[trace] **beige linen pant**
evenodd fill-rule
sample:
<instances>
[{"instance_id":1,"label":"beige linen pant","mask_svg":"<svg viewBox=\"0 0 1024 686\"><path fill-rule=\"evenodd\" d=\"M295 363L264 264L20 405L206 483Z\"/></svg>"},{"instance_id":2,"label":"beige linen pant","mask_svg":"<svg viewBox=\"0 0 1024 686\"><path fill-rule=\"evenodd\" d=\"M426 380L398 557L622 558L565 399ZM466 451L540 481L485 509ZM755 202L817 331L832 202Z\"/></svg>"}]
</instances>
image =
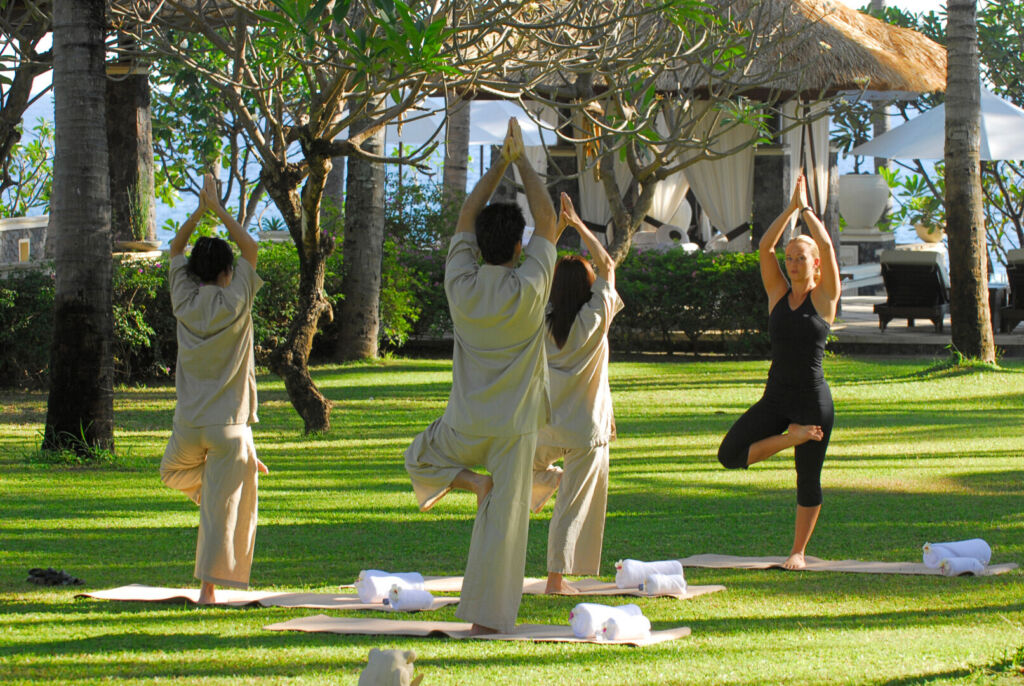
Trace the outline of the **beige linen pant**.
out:
<instances>
[{"instance_id":1,"label":"beige linen pant","mask_svg":"<svg viewBox=\"0 0 1024 686\"><path fill-rule=\"evenodd\" d=\"M536 444L536 433L507 437L486 437L467 435L456 431L439 419L418 435L405 454L405 464L421 509L426 511L451 489L451 482L462 469L483 466L491 475L494 485L477 512L472 533L459 606L456 615L464 620L507 632L514 629L523 590L531 487L531 466Z\"/></svg>"},{"instance_id":2,"label":"beige linen pant","mask_svg":"<svg viewBox=\"0 0 1024 686\"><path fill-rule=\"evenodd\" d=\"M160 465L161 480L168 486L181 491L200 506L200 516L195 569L195 577L207 583L247 589L252 564L257 518L257 486L258 478L255 449L250 425L238 424L195 428L175 426Z\"/></svg>"},{"instance_id":3,"label":"beige linen pant","mask_svg":"<svg viewBox=\"0 0 1024 686\"><path fill-rule=\"evenodd\" d=\"M549 526L547 564L548 572L575 575L597 575L599 571L606 515L609 467L609 446L607 444L586 448L563 448L538 445L533 464L535 478L541 475L557 460L564 459L564 468Z\"/></svg>"}]
</instances>

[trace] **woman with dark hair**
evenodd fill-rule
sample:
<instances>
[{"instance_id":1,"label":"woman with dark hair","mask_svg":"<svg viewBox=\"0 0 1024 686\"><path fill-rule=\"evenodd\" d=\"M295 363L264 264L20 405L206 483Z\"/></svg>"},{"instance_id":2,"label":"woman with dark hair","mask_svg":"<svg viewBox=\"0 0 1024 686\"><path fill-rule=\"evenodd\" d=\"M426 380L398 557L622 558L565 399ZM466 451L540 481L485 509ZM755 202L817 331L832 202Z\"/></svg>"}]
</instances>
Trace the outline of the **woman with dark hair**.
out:
<instances>
[{"instance_id":1,"label":"woman with dark hair","mask_svg":"<svg viewBox=\"0 0 1024 686\"><path fill-rule=\"evenodd\" d=\"M824 378L822 364L825 342L836 314L840 291L838 265L829 235L807 202L805 178L801 175L798 179L788 206L770 226L759 242L760 271L768 300L772 360L763 397L736 421L722 441L718 455L720 463L728 469L744 469L790 447L795 447L797 498L795 533L790 555L783 565L787 570L805 568L805 551L820 512L822 500L820 477L834 419L834 409L829 388ZM780 268L775 249L784 229L797 215L804 220L811 235L794 238L785 249L785 263L788 281Z\"/></svg>"},{"instance_id":2,"label":"woman with dark hair","mask_svg":"<svg viewBox=\"0 0 1024 686\"><path fill-rule=\"evenodd\" d=\"M538 434L538 446L534 461L534 487L531 508L537 513L556 488L560 489L549 526L546 593L576 593L562 575L597 575L599 571L606 510L609 466L609 442L614 439L614 425L608 375L608 331L614 315L623 308L614 286L614 261L576 213L567 194L561 194L560 226L573 226L595 263L597 275L587 260L575 254L561 258L555 268L546 320L548 329L546 341L551 403L551 422ZM562 458L565 471L551 465Z\"/></svg>"},{"instance_id":3,"label":"woman with dark hair","mask_svg":"<svg viewBox=\"0 0 1024 686\"><path fill-rule=\"evenodd\" d=\"M269 473L256 456L250 425L258 421L251 310L255 294L264 283L256 273L257 244L220 204L215 179L207 174L198 207L170 242L169 282L173 311L177 321L178 356L175 375L177 396L173 430L159 469L164 484L183 492L201 507L194 577L201 581L199 604L215 603L215 586L248 587L254 545L257 515L257 473ZM236 268L230 244L217 237L199 237L186 261L184 254L190 236L207 210L212 210L226 227L242 256Z\"/></svg>"}]
</instances>

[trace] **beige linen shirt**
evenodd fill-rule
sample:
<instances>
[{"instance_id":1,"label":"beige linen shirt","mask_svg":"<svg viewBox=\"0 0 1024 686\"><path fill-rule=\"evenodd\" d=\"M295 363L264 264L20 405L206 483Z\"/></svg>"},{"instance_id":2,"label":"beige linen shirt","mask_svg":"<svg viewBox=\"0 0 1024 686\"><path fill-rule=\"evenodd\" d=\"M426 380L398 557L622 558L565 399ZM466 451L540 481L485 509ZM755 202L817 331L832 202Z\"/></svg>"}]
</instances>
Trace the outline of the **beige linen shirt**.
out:
<instances>
[{"instance_id":1,"label":"beige linen shirt","mask_svg":"<svg viewBox=\"0 0 1024 686\"><path fill-rule=\"evenodd\" d=\"M523 251L524 261L515 268L479 263L480 254L475 234L459 231L452 239L446 264L445 285L454 328L453 385L443 421L457 431L476 436L513 436L536 432L546 422L549 415L548 382L544 343L544 317L557 251L550 241L535 235Z\"/></svg>"},{"instance_id":2,"label":"beige linen shirt","mask_svg":"<svg viewBox=\"0 0 1024 686\"><path fill-rule=\"evenodd\" d=\"M257 393L254 368L252 305L255 294L264 283L247 260L239 259L230 285L224 288L214 285L201 285L186 272L187 259L181 255L171 258L169 280L173 312L177 320L178 355L175 375L176 381L177 401L174 419L175 424L195 428L207 426L237 424L252 424L257 422Z\"/></svg>"},{"instance_id":3,"label":"beige linen shirt","mask_svg":"<svg viewBox=\"0 0 1024 686\"><path fill-rule=\"evenodd\" d=\"M575 318L564 346L559 350L549 332L545 335L550 379L550 394L552 405L551 422L541 430L538 436L538 445L568 448L589 447L608 443L612 435L613 410L608 377L608 363L609 349L607 334L613 317L623 308L623 304L614 288L603 278L597 277L592 287L592 297L581 309Z\"/></svg>"}]
</instances>

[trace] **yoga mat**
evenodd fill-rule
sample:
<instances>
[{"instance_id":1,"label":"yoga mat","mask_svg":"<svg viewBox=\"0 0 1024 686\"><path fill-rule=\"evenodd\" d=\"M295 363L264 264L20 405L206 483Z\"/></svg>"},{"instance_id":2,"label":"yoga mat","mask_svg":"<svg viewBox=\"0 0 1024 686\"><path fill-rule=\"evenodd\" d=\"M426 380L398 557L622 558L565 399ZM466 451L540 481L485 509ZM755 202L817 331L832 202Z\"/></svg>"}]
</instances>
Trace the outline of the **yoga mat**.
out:
<instances>
[{"instance_id":1,"label":"yoga mat","mask_svg":"<svg viewBox=\"0 0 1024 686\"><path fill-rule=\"evenodd\" d=\"M249 606L306 608L319 609L394 611L381 603L362 603L356 595L346 595L302 592L248 591L217 588L216 592L217 606L245 607ZM125 601L160 602L185 601L197 603L199 594L199 589L164 588L133 584L112 589L79 594L75 597L86 597L104 600ZM433 605L428 609L433 610L459 602L459 597L435 597Z\"/></svg>"},{"instance_id":2,"label":"yoga mat","mask_svg":"<svg viewBox=\"0 0 1024 686\"><path fill-rule=\"evenodd\" d=\"M917 575L928 575L941 576L941 570L928 568L922 562L884 562L849 560L832 561L806 556L805 560L807 565L804 571L825 571L859 573ZM689 567L748 569L760 569L781 568L787 558L783 556L748 557L714 554L703 554L680 559L684 568ZM1000 563L986 566L983 576L999 575L1017 569L1017 563Z\"/></svg>"},{"instance_id":3,"label":"yoga mat","mask_svg":"<svg viewBox=\"0 0 1024 686\"><path fill-rule=\"evenodd\" d=\"M612 582L608 582L587 578L569 582L580 593L564 595L599 596L620 596L653 597L636 589L620 589ZM424 589L434 593L446 592L453 593L461 592L463 577L458 576L432 577L424 576ZM681 599L688 599L709 593L726 590L724 585L707 585L705 586L688 586L686 593L660 596ZM529 595L543 595L546 584L546 578L528 578L524 578L523 593ZM353 588L353 585L344 585L340 588Z\"/></svg>"},{"instance_id":4,"label":"yoga mat","mask_svg":"<svg viewBox=\"0 0 1024 686\"><path fill-rule=\"evenodd\" d=\"M316 615L268 625L262 628L272 631L297 631L321 633L368 635L393 635L427 637L445 637L455 639L470 639L509 641L560 642L612 644L641 646L652 645L684 637L692 633L688 626L659 631L652 631L650 637L645 639L614 641L599 640L595 638L576 639L569 626L526 624L518 625L512 633L468 636L472 624L460 622L393 620L369 618L331 617L324 615Z\"/></svg>"}]
</instances>

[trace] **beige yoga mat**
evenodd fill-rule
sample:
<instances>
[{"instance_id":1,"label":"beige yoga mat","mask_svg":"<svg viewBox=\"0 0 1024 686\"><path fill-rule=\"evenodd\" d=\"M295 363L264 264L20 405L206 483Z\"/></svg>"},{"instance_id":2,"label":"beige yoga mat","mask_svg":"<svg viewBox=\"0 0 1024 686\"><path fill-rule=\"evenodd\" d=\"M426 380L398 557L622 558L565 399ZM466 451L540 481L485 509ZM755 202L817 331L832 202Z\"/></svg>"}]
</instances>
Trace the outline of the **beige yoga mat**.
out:
<instances>
[{"instance_id":1,"label":"beige yoga mat","mask_svg":"<svg viewBox=\"0 0 1024 686\"><path fill-rule=\"evenodd\" d=\"M804 558L807 564L805 571L824 571L879 574L928 575L942 576L940 569L927 568L922 562L884 562L849 560L830 561L808 556ZM701 554L678 560L684 567L692 567L746 569L760 569L781 568L787 558L783 556L748 557L714 554ZM989 564L985 569L983 576L998 575L1017 569L1017 563Z\"/></svg>"},{"instance_id":2,"label":"beige yoga mat","mask_svg":"<svg viewBox=\"0 0 1024 686\"><path fill-rule=\"evenodd\" d=\"M218 588L216 592L217 606L244 607L248 606L309 608L318 609L395 611L381 603L362 603L356 595L350 595L298 592L256 591L244 591ZM112 589L80 594L76 597L86 597L105 600L155 602L188 601L194 603L198 602L199 589L189 589L153 587L133 584ZM459 597L436 597L429 611L460 602Z\"/></svg>"},{"instance_id":3,"label":"beige yoga mat","mask_svg":"<svg viewBox=\"0 0 1024 686\"><path fill-rule=\"evenodd\" d=\"M569 626L526 624L518 625L512 633L468 636L472 624L459 622L395 620L368 618L318 616L299 618L265 626L265 630L366 635L393 635L427 637L445 637L455 639L473 639L507 641L560 642L614 644L641 646L651 645L684 637L691 633L689 626L657 631L651 631L650 638L633 640L609 641L587 638L581 639L574 636Z\"/></svg>"},{"instance_id":4,"label":"beige yoga mat","mask_svg":"<svg viewBox=\"0 0 1024 686\"><path fill-rule=\"evenodd\" d=\"M619 588L613 583L590 578L569 582L580 592L574 595L593 596L618 596L655 597L633 588ZM463 576L445 576L443 577L424 577L424 589L434 593L461 593ZM723 585L705 585L703 586L688 586L686 594L668 594L659 597L670 597L680 599L688 599L710 593L727 590ZM523 593L529 595L541 595L545 594L546 578L524 578ZM345 585L340 588L353 588L353 585Z\"/></svg>"}]
</instances>

